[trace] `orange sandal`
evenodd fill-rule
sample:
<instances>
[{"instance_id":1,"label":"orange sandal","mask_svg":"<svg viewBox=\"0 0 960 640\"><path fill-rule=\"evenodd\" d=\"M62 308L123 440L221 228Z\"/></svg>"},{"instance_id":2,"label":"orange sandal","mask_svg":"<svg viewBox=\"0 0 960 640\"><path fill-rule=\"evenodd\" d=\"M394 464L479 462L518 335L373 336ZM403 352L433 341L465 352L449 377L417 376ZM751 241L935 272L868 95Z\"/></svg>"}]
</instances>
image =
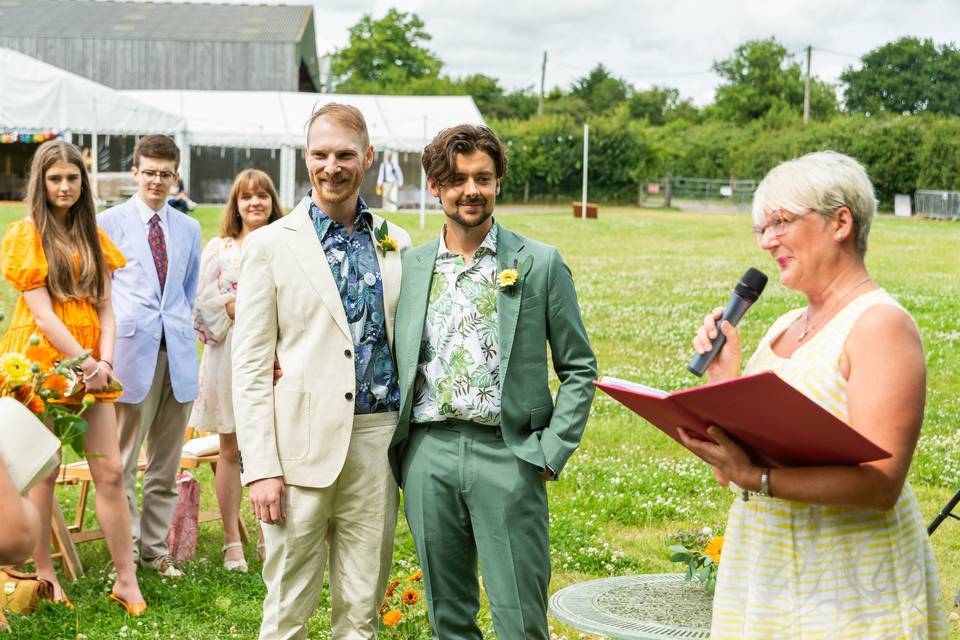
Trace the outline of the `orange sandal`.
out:
<instances>
[{"instance_id":1,"label":"orange sandal","mask_svg":"<svg viewBox=\"0 0 960 640\"><path fill-rule=\"evenodd\" d=\"M145 602L130 604L111 591L108 599L115 602L124 608L127 612L127 613L133 617L139 617L147 610L148 606Z\"/></svg>"}]
</instances>

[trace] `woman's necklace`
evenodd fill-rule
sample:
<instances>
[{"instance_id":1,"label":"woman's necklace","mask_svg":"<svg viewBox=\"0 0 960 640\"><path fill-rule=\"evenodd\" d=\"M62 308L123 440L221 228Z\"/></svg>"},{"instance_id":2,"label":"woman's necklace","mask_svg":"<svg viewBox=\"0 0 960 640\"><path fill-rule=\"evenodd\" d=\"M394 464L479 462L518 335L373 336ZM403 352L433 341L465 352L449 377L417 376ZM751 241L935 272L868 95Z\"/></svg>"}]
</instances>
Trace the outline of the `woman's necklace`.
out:
<instances>
[{"instance_id":1,"label":"woman's necklace","mask_svg":"<svg viewBox=\"0 0 960 640\"><path fill-rule=\"evenodd\" d=\"M817 325L810 326L810 309L808 305L804 315L804 320L803 329L797 339L798 342L802 342L809 333L817 328ZM870 276L859 282L842 295L832 306L828 311L831 312L837 309L838 306L852 293L861 286L870 281Z\"/></svg>"}]
</instances>

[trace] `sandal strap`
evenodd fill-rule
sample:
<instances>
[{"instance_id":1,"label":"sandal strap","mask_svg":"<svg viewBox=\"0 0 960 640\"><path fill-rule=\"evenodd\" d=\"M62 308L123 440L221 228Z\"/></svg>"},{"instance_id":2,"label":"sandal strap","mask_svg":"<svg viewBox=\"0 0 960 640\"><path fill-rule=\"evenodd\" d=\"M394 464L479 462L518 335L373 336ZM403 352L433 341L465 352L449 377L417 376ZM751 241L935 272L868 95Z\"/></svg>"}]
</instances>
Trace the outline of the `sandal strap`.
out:
<instances>
[{"instance_id":1,"label":"sandal strap","mask_svg":"<svg viewBox=\"0 0 960 640\"><path fill-rule=\"evenodd\" d=\"M221 550L224 552L232 548L243 548L243 542L232 542L224 545Z\"/></svg>"}]
</instances>

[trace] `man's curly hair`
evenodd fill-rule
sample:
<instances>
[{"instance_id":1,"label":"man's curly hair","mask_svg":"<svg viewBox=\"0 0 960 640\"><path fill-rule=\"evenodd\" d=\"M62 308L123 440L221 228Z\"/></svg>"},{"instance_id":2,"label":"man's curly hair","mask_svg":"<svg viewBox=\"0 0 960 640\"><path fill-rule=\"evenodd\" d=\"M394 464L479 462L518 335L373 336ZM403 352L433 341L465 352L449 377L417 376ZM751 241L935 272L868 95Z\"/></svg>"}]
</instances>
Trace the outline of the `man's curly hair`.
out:
<instances>
[{"instance_id":1,"label":"man's curly hair","mask_svg":"<svg viewBox=\"0 0 960 640\"><path fill-rule=\"evenodd\" d=\"M456 174L456 156L462 154L469 155L479 150L486 153L493 160L497 179L501 179L507 170L507 157L502 144L494 132L488 127L464 124L442 130L424 149L422 163L427 179L437 186L446 186Z\"/></svg>"}]
</instances>

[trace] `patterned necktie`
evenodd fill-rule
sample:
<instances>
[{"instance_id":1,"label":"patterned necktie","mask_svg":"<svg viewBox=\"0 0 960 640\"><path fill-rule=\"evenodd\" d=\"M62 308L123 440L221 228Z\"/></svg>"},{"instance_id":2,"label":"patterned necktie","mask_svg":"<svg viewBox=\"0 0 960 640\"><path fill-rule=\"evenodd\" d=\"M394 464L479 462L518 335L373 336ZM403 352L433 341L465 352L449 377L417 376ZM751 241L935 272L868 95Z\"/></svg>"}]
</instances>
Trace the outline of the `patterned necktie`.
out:
<instances>
[{"instance_id":1,"label":"patterned necktie","mask_svg":"<svg viewBox=\"0 0 960 640\"><path fill-rule=\"evenodd\" d=\"M161 291L164 289L168 265L168 260L166 246L163 231L160 225L160 219L159 215L155 213L149 220L149 224L148 241L159 280Z\"/></svg>"}]
</instances>

